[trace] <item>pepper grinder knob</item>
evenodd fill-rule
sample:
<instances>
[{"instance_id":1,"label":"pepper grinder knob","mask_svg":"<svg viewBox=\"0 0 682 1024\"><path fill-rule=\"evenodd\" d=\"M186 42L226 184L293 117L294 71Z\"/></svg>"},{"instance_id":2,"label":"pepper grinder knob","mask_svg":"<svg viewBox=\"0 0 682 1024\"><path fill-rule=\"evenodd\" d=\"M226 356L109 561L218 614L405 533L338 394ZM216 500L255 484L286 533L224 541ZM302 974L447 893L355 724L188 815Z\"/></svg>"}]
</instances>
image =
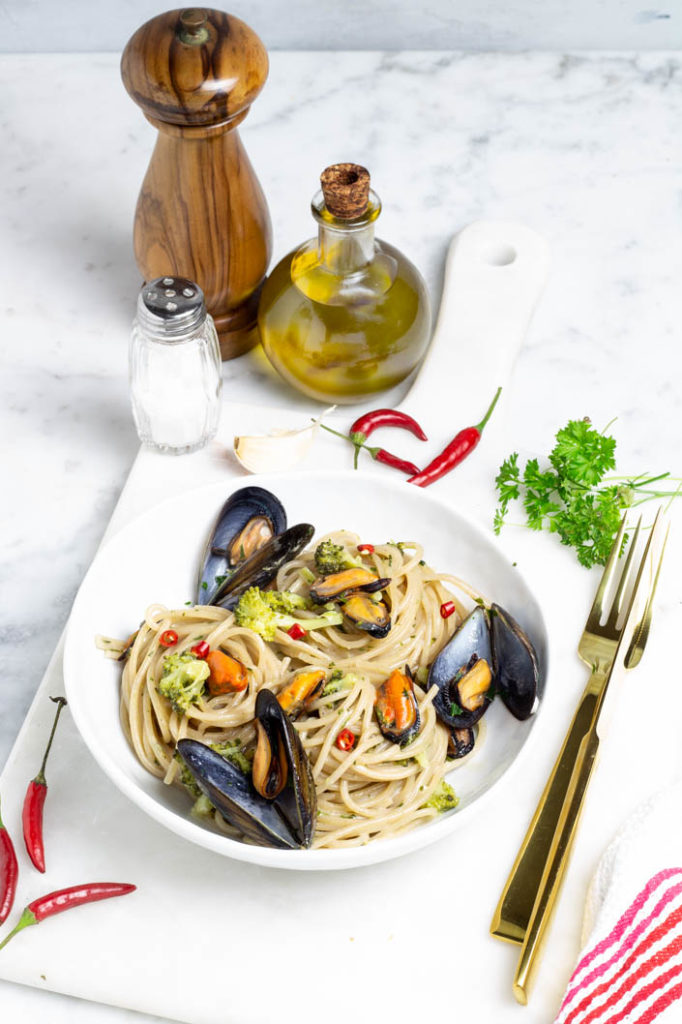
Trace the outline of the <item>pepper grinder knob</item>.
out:
<instances>
[{"instance_id":1,"label":"pepper grinder knob","mask_svg":"<svg viewBox=\"0 0 682 1024\"><path fill-rule=\"evenodd\" d=\"M159 133L138 201L134 226L134 252L144 280L176 275L198 282L218 331L223 359L239 355L258 342L256 319L259 296L271 254L271 224L263 193L236 130L268 78L268 60L265 48L254 30L233 15L207 8L191 8L167 11L142 25L129 40L121 59L121 71L124 87Z\"/></svg>"}]
</instances>

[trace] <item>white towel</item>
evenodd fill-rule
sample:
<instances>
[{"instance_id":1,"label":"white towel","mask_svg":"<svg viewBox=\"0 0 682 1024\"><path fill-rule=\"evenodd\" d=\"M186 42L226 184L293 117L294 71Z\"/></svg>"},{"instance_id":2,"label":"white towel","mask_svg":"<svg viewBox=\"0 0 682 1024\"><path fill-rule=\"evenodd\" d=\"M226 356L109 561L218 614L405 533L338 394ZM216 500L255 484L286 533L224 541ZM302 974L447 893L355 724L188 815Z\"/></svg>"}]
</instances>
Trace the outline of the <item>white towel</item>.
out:
<instances>
[{"instance_id":1,"label":"white towel","mask_svg":"<svg viewBox=\"0 0 682 1024\"><path fill-rule=\"evenodd\" d=\"M554 1024L680 1024L682 1020L682 914L682 780L641 804L619 831L602 858L588 892L583 929L583 949Z\"/></svg>"}]
</instances>

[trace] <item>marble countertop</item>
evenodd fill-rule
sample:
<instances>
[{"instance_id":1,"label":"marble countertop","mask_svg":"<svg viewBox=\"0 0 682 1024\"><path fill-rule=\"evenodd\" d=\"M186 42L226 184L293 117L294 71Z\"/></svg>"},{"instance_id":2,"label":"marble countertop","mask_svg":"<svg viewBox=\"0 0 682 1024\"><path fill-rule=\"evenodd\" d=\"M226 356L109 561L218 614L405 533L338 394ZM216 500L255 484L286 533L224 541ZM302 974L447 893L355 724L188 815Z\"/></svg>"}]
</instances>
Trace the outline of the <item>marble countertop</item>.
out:
<instances>
[{"instance_id":1,"label":"marble countertop","mask_svg":"<svg viewBox=\"0 0 682 1024\"><path fill-rule=\"evenodd\" d=\"M589 415L603 425L617 415L619 468L682 473L680 351L676 334L682 311L678 278L681 261L679 125L680 59L674 54L592 54L332 53L273 53L271 77L240 132L271 204L276 258L312 232L307 210L321 167L348 158L368 165L385 207L378 233L404 249L423 271L437 305L446 246L457 229L480 217L522 220L549 239L553 256L552 277L516 367L506 411L511 445L529 453L546 451L554 433L568 418ZM3 671L0 764L6 758L137 451L127 388L127 343L139 278L131 254L132 211L156 134L120 86L116 58L109 55L0 57L0 86L5 97L0 207L3 260L1 419L7 486L2 508L3 566L2 611ZM297 407L303 417L319 407L289 392L256 351L224 366L224 400ZM25 1020L143 1021L140 1016L3 984L0 999ZM665 592L665 614L679 618L679 595Z\"/></svg>"}]
</instances>

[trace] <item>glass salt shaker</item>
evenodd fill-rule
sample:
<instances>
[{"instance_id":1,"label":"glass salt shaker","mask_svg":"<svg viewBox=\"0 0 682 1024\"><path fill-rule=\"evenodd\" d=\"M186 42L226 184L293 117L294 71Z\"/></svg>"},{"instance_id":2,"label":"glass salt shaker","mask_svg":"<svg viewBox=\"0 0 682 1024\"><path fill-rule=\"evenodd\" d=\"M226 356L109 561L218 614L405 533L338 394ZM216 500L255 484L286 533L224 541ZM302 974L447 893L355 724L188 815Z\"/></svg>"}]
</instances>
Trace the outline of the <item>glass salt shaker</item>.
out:
<instances>
[{"instance_id":1,"label":"glass salt shaker","mask_svg":"<svg viewBox=\"0 0 682 1024\"><path fill-rule=\"evenodd\" d=\"M220 415L221 359L218 339L212 317L206 311L203 292L197 284L185 278L166 276L145 284L139 293L129 352L129 364L132 408L138 434L143 443L161 452L176 454L188 453L204 447L216 434Z\"/></svg>"}]
</instances>

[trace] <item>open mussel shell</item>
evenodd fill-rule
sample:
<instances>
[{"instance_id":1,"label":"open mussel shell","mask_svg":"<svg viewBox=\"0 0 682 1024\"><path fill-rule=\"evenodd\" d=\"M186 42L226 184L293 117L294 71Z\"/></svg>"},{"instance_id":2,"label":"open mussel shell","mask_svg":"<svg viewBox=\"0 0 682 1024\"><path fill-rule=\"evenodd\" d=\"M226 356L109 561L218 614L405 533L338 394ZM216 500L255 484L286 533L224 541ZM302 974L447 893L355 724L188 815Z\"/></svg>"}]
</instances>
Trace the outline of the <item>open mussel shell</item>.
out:
<instances>
[{"instance_id":1,"label":"open mussel shell","mask_svg":"<svg viewBox=\"0 0 682 1024\"><path fill-rule=\"evenodd\" d=\"M378 578L376 574L363 567L356 567L329 575L311 585L309 593L312 600L318 604L323 604L340 597L350 591L363 591L367 593L373 593L385 589L391 582L390 578Z\"/></svg>"},{"instance_id":2,"label":"open mussel shell","mask_svg":"<svg viewBox=\"0 0 682 1024\"><path fill-rule=\"evenodd\" d=\"M451 728L460 729L470 728L482 717L491 702L483 695L492 689L495 679L495 666L487 611L482 606L478 606L463 622L453 636L439 653L430 668L427 689L434 685L438 686L438 692L434 699L434 707L440 719ZM469 685L472 680L472 672L479 674L484 687L479 693L464 697L460 690L460 686L470 692L473 688ZM483 665L477 666L476 662L485 662L489 670L489 679L482 673Z\"/></svg>"},{"instance_id":3,"label":"open mussel shell","mask_svg":"<svg viewBox=\"0 0 682 1024\"><path fill-rule=\"evenodd\" d=\"M447 751L447 757L450 759L461 759L473 750L475 743L475 733L473 728L464 728L462 729L451 729L449 737Z\"/></svg>"},{"instance_id":4,"label":"open mussel shell","mask_svg":"<svg viewBox=\"0 0 682 1024\"><path fill-rule=\"evenodd\" d=\"M224 581L213 595L209 603L229 609L234 607L243 593L251 587L264 588L272 581L281 567L296 556L311 541L315 528L309 524L297 524L269 541L248 559L237 567L231 576Z\"/></svg>"},{"instance_id":5,"label":"open mussel shell","mask_svg":"<svg viewBox=\"0 0 682 1024\"><path fill-rule=\"evenodd\" d=\"M274 537L285 532L287 525L286 511L276 496L264 488L249 486L236 491L225 502L209 535L199 570L197 604L211 604L215 593L223 579L232 575L237 566L249 559L256 551Z\"/></svg>"},{"instance_id":6,"label":"open mussel shell","mask_svg":"<svg viewBox=\"0 0 682 1024\"><path fill-rule=\"evenodd\" d=\"M311 767L300 738L292 722L271 691L264 689L258 693L255 711L256 717L270 737L275 737L284 750L289 769L286 784L275 800L275 806L286 822L301 846L309 847L312 842L317 815L316 789Z\"/></svg>"},{"instance_id":7,"label":"open mussel shell","mask_svg":"<svg viewBox=\"0 0 682 1024\"><path fill-rule=\"evenodd\" d=\"M516 718L523 721L530 717L533 712L537 698L539 673L537 656L532 643L526 634L510 613L496 604L491 605L491 625L492 641L497 663L497 688L501 698L508 709Z\"/></svg>"},{"instance_id":8,"label":"open mussel shell","mask_svg":"<svg viewBox=\"0 0 682 1024\"><path fill-rule=\"evenodd\" d=\"M349 594L342 602L341 609L345 617L357 628L366 632L371 636L378 639L385 637L391 629L391 622L389 610L383 601L374 601L365 591L356 591Z\"/></svg>"},{"instance_id":9,"label":"open mussel shell","mask_svg":"<svg viewBox=\"0 0 682 1024\"><path fill-rule=\"evenodd\" d=\"M411 677L408 673L397 669L378 687L375 699L375 713L381 733L389 740L402 746L406 744L418 733L420 726L420 714Z\"/></svg>"},{"instance_id":10,"label":"open mussel shell","mask_svg":"<svg viewBox=\"0 0 682 1024\"><path fill-rule=\"evenodd\" d=\"M302 845L294 834L273 803L261 797L255 790L249 777L207 745L195 740L183 739L177 743L177 749L200 789L226 820L237 828L250 840L258 844L283 849L297 849Z\"/></svg>"}]
</instances>

